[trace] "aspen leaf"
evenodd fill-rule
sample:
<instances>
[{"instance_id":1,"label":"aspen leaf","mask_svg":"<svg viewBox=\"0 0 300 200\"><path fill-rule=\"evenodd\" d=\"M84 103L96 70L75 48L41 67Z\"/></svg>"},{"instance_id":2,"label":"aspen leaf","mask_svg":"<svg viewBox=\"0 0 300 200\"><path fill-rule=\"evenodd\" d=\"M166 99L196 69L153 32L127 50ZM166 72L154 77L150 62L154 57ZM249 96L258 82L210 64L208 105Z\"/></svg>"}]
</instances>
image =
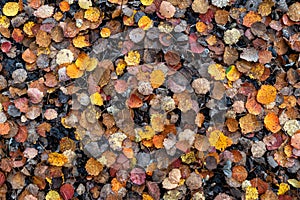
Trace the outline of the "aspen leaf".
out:
<instances>
[{"instance_id":1,"label":"aspen leaf","mask_svg":"<svg viewBox=\"0 0 300 200\"><path fill-rule=\"evenodd\" d=\"M101 94L100 94L97 92L95 93L90 96L90 100L93 105L95 105L102 106L103 104L103 100Z\"/></svg>"},{"instance_id":2,"label":"aspen leaf","mask_svg":"<svg viewBox=\"0 0 300 200\"><path fill-rule=\"evenodd\" d=\"M259 103L264 104L269 104L275 101L276 97L277 94L276 89L274 86L268 85L262 85L260 89L258 91L257 96L256 98Z\"/></svg>"},{"instance_id":3,"label":"aspen leaf","mask_svg":"<svg viewBox=\"0 0 300 200\"><path fill-rule=\"evenodd\" d=\"M281 183L280 182L279 187L277 194L279 195L283 195L284 194L289 190L290 190L290 188L288 184L286 183Z\"/></svg>"},{"instance_id":4,"label":"aspen leaf","mask_svg":"<svg viewBox=\"0 0 300 200\"><path fill-rule=\"evenodd\" d=\"M216 80L223 80L225 77L225 69L221 66L223 65L217 64L211 64L208 68L208 73Z\"/></svg>"},{"instance_id":5,"label":"aspen leaf","mask_svg":"<svg viewBox=\"0 0 300 200\"><path fill-rule=\"evenodd\" d=\"M161 5L160 6L159 13L160 11L161 15L167 18L169 18L173 17L176 11L175 7L169 2L167 1L162 1Z\"/></svg>"},{"instance_id":6,"label":"aspen leaf","mask_svg":"<svg viewBox=\"0 0 300 200\"><path fill-rule=\"evenodd\" d=\"M75 64L71 64L67 66L66 71L67 75L71 78L79 78L85 73L79 69Z\"/></svg>"},{"instance_id":7,"label":"aspen leaf","mask_svg":"<svg viewBox=\"0 0 300 200\"><path fill-rule=\"evenodd\" d=\"M62 166L68 162L67 156L66 158L63 154L62 154L55 152L54 153L50 153L48 156L48 163L49 161L50 165L57 166Z\"/></svg>"},{"instance_id":8,"label":"aspen leaf","mask_svg":"<svg viewBox=\"0 0 300 200\"><path fill-rule=\"evenodd\" d=\"M141 0L141 2L144 6L148 6L152 4L154 0Z\"/></svg>"},{"instance_id":9,"label":"aspen leaf","mask_svg":"<svg viewBox=\"0 0 300 200\"><path fill-rule=\"evenodd\" d=\"M106 38L110 37L111 33L111 30L108 28L105 27L101 29L100 34L102 38Z\"/></svg>"},{"instance_id":10,"label":"aspen leaf","mask_svg":"<svg viewBox=\"0 0 300 200\"><path fill-rule=\"evenodd\" d=\"M159 87L163 84L165 80L165 76L163 71L161 70L155 70L151 73L150 78L151 85L154 89Z\"/></svg>"},{"instance_id":11,"label":"aspen leaf","mask_svg":"<svg viewBox=\"0 0 300 200\"><path fill-rule=\"evenodd\" d=\"M300 181L299 181L295 179L288 179L287 182L291 185L296 188L300 188Z\"/></svg>"},{"instance_id":12,"label":"aspen leaf","mask_svg":"<svg viewBox=\"0 0 300 200\"><path fill-rule=\"evenodd\" d=\"M226 70L226 76L229 81L235 81L239 79L241 75L241 74L234 65L229 66Z\"/></svg>"},{"instance_id":13,"label":"aspen leaf","mask_svg":"<svg viewBox=\"0 0 300 200\"><path fill-rule=\"evenodd\" d=\"M62 199L57 191L53 190L50 190L47 194L45 198L47 199L45 200L62 200Z\"/></svg>"},{"instance_id":14,"label":"aspen leaf","mask_svg":"<svg viewBox=\"0 0 300 200\"><path fill-rule=\"evenodd\" d=\"M16 2L7 2L4 6L2 12L3 10L3 14L7 16L16 16L19 10L19 4Z\"/></svg>"},{"instance_id":15,"label":"aspen leaf","mask_svg":"<svg viewBox=\"0 0 300 200\"><path fill-rule=\"evenodd\" d=\"M209 136L209 141L211 146L213 146L218 150L223 151L228 147L232 145L232 140L226 136L220 131L218 130L214 130L216 131L211 132Z\"/></svg>"},{"instance_id":16,"label":"aspen leaf","mask_svg":"<svg viewBox=\"0 0 300 200\"><path fill-rule=\"evenodd\" d=\"M243 19L243 25L247 27L251 27L252 24L256 22L260 22L262 19L260 15L253 11L251 11L247 13Z\"/></svg>"},{"instance_id":17,"label":"aspen leaf","mask_svg":"<svg viewBox=\"0 0 300 200\"><path fill-rule=\"evenodd\" d=\"M89 8L85 11L84 16L84 18L92 22L97 22L100 18L100 14L101 14L99 9L94 7L90 7L92 8Z\"/></svg>"},{"instance_id":18,"label":"aspen leaf","mask_svg":"<svg viewBox=\"0 0 300 200\"><path fill-rule=\"evenodd\" d=\"M147 30L153 26L153 21L147 16L143 16L139 19L138 24L138 25L141 29L146 30Z\"/></svg>"},{"instance_id":19,"label":"aspen leaf","mask_svg":"<svg viewBox=\"0 0 300 200\"><path fill-rule=\"evenodd\" d=\"M125 62L128 63L126 64L131 66L138 65L140 62L140 55L138 51L132 51L128 52L127 56L125 56Z\"/></svg>"},{"instance_id":20,"label":"aspen leaf","mask_svg":"<svg viewBox=\"0 0 300 200\"><path fill-rule=\"evenodd\" d=\"M278 116L275 113L271 112L272 113L268 113L264 119L264 124L266 128L270 131L274 133L275 133L282 129L281 128Z\"/></svg>"},{"instance_id":21,"label":"aspen leaf","mask_svg":"<svg viewBox=\"0 0 300 200\"><path fill-rule=\"evenodd\" d=\"M99 173L103 170L103 166L100 162L93 158L90 158L87 162L85 166L85 168L89 175L95 176L99 175Z\"/></svg>"},{"instance_id":22,"label":"aspen leaf","mask_svg":"<svg viewBox=\"0 0 300 200\"><path fill-rule=\"evenodd\" d=\"M89 43L88 36L79 35L78 37L77 35L77 37L73 39L73 45L78 48L82 48L90 46L91 44Z\"/></svg>"}]
</instances>

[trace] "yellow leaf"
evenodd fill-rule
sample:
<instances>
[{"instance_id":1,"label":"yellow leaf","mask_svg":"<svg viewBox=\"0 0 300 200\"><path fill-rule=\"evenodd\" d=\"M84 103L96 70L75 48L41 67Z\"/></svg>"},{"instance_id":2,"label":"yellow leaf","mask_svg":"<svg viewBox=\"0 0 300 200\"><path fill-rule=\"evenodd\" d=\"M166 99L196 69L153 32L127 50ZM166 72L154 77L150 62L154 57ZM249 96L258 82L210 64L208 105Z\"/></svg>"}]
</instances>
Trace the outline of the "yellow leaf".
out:
<instances>
[{"instance_id":1,"label":"yellow leaf","mask_svg":"<svg viewBox=\"0 0 300 200\"><path fill-rule=\"evenodd\" d=\"M124 60L120 60L117 64L116 71L116 73L118 76L123 74L124 72L125 67L126 69L126 62Z\"/></svg>"},{"instance_id":2,"label":"yellow leaf","mask_svg":"<svg viewBox=\"0 0 300 200\"><path fill-rule=\"evenodd\" d=\"M97 22L100 18L100 14L101 14L99 9L94 7L90 7L92 8L89 8L85 11L84 16L84 18L92 22Z\"/></svg>"},{"instance_id":3,"label":"yellow leaf","mask_svg":"<svg viewBox=\"0 0 300 200\"><path fill-rule=\"evenodd\" d=\"M296 188L300 188L300 181L299 181L295 179L288 179L287 182L291 185Z\"/></svg>"},{"instance_id":4,"label":"yellow leaf","mask_svg":"<svg viewBox=\"0 0 300 200\"><path fill-rule=\"evenodd\" d=\"M92 71L97 67L98 63L98 59L96 58L90 58L88 63L87 66L86 71Z\"/></svg>"},{"instance_id":5,"label":"yellow leaf","mask_svg":"<svg viewBox=\"0 0 300 200\"><path fill-rule=\"evenodd\" d=\"M141 2L144 6L148 6L152 4L154 0L141 0Z\"/></svg>"},{"instance_id":6,"label":"yellow leaf","mask_svg":"<svg viewBox=\"0 0 300 200\"><path fill-rule=\"evenodd\" d=\"M7 16L16 16L19 10L19 4L16 2L8 2L4 5L3 10L3 14Z\"/></svg>"},{"instance_id":7,"label":"yellow leaf","mask_svg":"<svg viewBox=\"0 0 300 200\"><path fill-rule=\"evenodd\" d=\"M0 28L8 28L10 25L10 20L5 16L0 16Z\"/></svg>"},{"instance_id":8,"label":"yellow leaf","mask_svg":"<svg viewBox=\"0 0 300 200\"><path fill-rule=\"evenodd\" d=\"M153 21L147 16L143 16L139 19L138 24L138 26L144 30L147 30L152 27L153 23Z\"/></svg>"},{"instance_id":9,"label":"yellow leaf","mask_svg":"<svg viewBox=\"0 0 300 200\"><path fill-rule=\"evenodd\" d=\"M226 136L220 131L218 130L214 130L216 131L211 132L209 138L210 145L215 147L218 150L223 151L228 147L232 145L232 140Z\"/></svg>"},{"instance_id":10,"label":"yellow leaf","mask_svg":"<svg viewBox=\"0 0 300 200\"><path fill-rule=\"evenodd\" d=\"M225 77L225 69L221 66L223 65L217 64L211 64L208 68L208 73L216 80L223 80Z\"/></svg>"},{"instance_id":11,"label":"yellow leaf","mask_svg":"<svg viewBox=\"0 0 300 200\"><path fill-rule=\"evenodd\" d=\"M226 76L229 81L235 81L239 79L241 75L241 74L234 65L232 65L228 67L226 71Z\"/></svg>"},{"instance_id":12,"label":"yellow leaf","mask_svg":"<svg viewBox=\"0 0 300 200\"><path fill-rule=\"evenodd\" d=\"M50 165L57 166L62 166L68 162L67 156L66 158L63 154L62 154L55 152L54 153L50 153L48 156L48 163L49 161Z\"/></svg>"},{"instance_id":13,"label":"yellow leaf","mask_svg":"<svg viewBox=\"0 0 300 200\"><path fill-rule=\"evenodd\" d=\"M258 199L258 191L255 187L249 186L246 188L246 196L245 194L246 200L254 200Z\"/></svg>"},{"instance_id":14,"label":"yellow leaf","mask_svg":"<svg viewBox=\"0 0 300 200\"><path fill-rule=\"evenodd\" d=\"M78 48L82 48L90 46L90 44L88 40L88 36L84 36L80 35L73 39L73 45Z\"/></svg>"},{"instance_id":15,"label":"yellow leaf","mask_svg":"<svg viewBox=\"0 0 300 200\"><path fill-rule=\"evenodd\" d=\"M92 5L92 1L90 0L78 0L78 5L79 3L80 8L85 9L89 9Z\"/></svg>"},{"instance_id":16,"label":"yellow leaf","mask_svg":"<svg viewBox=\"0 0 300 200\"><path fill-rule=\"evenodd\" d=\"M155 70L151 72L150 79L151 85L153 88L157 88L159 87L163 84L165 80L165 76L163 71L161 70Z\"/></svg>"},{"instance_id":17,"label":"yellow leaf","mask_svg":"<svg viewBox=\"0 0 300 200\"><path fill-rule=\"evenodd\" d=\"M83 74L84 72L79 69L75 64L71 64L67 66L66 71L67 75L71 78L80 78Z\"/></svg>"},{"instance_id":18,"label":"yellow leaf","mask_svg":"<svg viewBox=\"0 0 300 200\"><path fill-rule=\"evenodd\" d=\"M102 106L103 104L103 100L101 95L97 92L93 94L90 96L91 103L94 105Z\"/></svg>"},{"instance_id":19,"label":"yellow leaf","mask_svg":"<svg viewBox=\"0 0 300 200\"><path fill-rule=\"evenodd\" d=\"M286 183L280 183L279 188L277 193L278 195L282 195L286 193L290 188L288 184Z\"/></svg>"},{"instance_id":20,"label":"yellow leaf","mask_svg":"<svg viewBox=\"0 0 300 200\"><path fill-rule=\"evenodd\" d=\"M88 64L90 58L89 57L86 53L82 52L78 55L78 56L75 62L75 65L81 70L85 70L87 68L87 64Z\"/></svg>"},{"instance_id":21,"label":"yellow leaf","mask_svg":"<svg viewBox=\"0 0 300 200\"><path fill-rule=\"evenodd\" d=\"M62 199L57 191L53 190L51 190L47 193L46 198L46 200L61 200Z\"/></svg>"},{"instance_id":22,"label":"yellow leaf","mask_svg":"<svg viewBox=\"0 0 300 200\"><path fill-rule=\"evenodd\" d=\"M138 65L140 62L140 55L138 51L130 51L126 57L125 55L125 62L128 63L126 64L131 66Z\"/></svg>"},{"instance_id":23,"label":"yellow leaf","mask_svg":"<svg viewBox=\"0 0 300 200\"><path fill-rule=\"evenodd\" d=\"M138 133L141 138L141 139L145 139L149 140L152 139L155 134L155 132L151 126L145 126L145 131L142 131L142 130L138 132Z\"/></svg>"},{"instance_id":24,"label":"yellow leaf","mask_svg":"<svg viewBox=\"0 0 300 200\"><path fill-rule=\"evenodd\" d=\"M27 22L25 25L24 23L23 30L29 37L33 37L34 35L32 31L32 29L35 24L34 22L31 21Z\"/></svg>"},{"instance_id":25,"label":"yellow leaf","mask_svg":"<svg viewBox=\"0 0 300 200\"><path fill-rule=\"evenodd\" d=\"M105 27L101 29L100 34L102 38L106 38L110 37L111 33L111 30L108 28Z\"/></svg>"}]
</instances>

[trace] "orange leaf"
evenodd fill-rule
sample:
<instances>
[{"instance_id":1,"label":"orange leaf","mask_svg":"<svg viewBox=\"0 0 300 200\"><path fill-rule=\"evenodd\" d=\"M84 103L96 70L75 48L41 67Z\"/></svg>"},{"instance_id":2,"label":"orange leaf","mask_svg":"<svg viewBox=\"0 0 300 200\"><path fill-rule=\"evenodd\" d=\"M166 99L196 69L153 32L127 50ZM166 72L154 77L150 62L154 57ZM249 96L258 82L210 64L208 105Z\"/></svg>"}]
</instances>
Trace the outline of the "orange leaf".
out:
<instances>
[{"instance_id":1,"label":"orange leaf","mask_svg":"<svg viewBox=\"0 0 300 200\"><path fill-rule=\"evenodd\" d=\"M258 90L257 97L257 101L262 104L269 104L275 101L277 93L276 88L274 86L270 85L262 85L260 89Z\"/></svg>"},{"instance_id":2,"label":"orange leaf","mask_svg":"<svg viewBox=\"0 0 300 200\"><path fill-rule=\"evenodd\" d=\"M274 133L278 132L281 128L279 121L279 119L278 117L275 113L271 112L272 113L268 113L264 119L264 123L266 128L270 131Z\"/></svg>"},{"instance_id":3,"label":"orange leaf","mask_svg":"<svg viewBox=\"0 0 300 200\"><path fill-rule=\"evenodd\" d=\"M4 122L6 123L0 123L0 135L7 135L8 134L10 130L10 126L8 122Z\"/></svg>"},{"instance_id":4,"label":"orange leaf","mask_svg":"<svg viewBox=\"0 0 300 200\"><path fill-rule=\"evenodd\" d=\"M243 25L247 27L251 27L252 24L256 22L260 22L262 19L260 15L253 11L251 11L247 13L243 19Z\"/></svg>"},{"instance_id":5,"label":"orange leaf","mask_svg":"<svg viewBox=\"0 0 300 200\"><path fill-rule=\"evenodd\" d=\"M29 48L25 50L22 55L22 58L25 62L30 63L30 64L35 62L37 58L35 54L29 49Z\"/></svg>"}]
</instances>

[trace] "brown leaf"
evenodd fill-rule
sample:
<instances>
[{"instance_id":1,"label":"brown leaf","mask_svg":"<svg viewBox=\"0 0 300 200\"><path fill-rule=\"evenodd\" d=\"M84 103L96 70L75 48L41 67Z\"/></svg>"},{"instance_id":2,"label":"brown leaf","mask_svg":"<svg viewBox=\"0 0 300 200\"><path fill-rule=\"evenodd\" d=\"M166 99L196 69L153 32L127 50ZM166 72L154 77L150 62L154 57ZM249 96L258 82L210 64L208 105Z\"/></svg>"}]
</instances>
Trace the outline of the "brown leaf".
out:
<instances>
[{"instance_id":1,"label":"brown leaf","mask_svg":"<svg viewBox=\"0 0 300 200\"><path fill-rule=\"evenodd\" d=\"M29 48L25 50L22 55L22 58L25 62L30 63L30 64L35 62L37 58L35 54L29 49Z\"/></svg>"}]
</instances>

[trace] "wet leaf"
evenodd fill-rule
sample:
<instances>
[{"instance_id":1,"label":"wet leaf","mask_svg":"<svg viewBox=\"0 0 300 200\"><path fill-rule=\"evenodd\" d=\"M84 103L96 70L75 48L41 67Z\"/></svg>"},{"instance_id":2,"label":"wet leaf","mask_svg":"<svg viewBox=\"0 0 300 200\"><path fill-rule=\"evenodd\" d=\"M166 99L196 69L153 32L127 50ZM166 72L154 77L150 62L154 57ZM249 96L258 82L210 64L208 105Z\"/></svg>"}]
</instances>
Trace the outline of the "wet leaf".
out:
<instances>
[{"instance_id":1,"label":"wet leaf","mask_svg":"<svg viewBox=\"0 0 300 200\"><path fill-rule=\"evenodd\" d=\"M237 165L233 167L232 170L232 178L240 182L241 182L245 181L248 175L248 173L245 167L240 165Z\"/></svg>"},{"instance_id":2,"label":"wet leaf","mask_svg":"<svg viewBox=\"0 0 300 200\"><path fill-rule=\"evenodd\" d=\"M67 183L65 184L64 185L60 187L60 193L64 200L68 200L72 199L72 198L74 195L74 187L70 184Z\"/></svg>"},{"instance_id":3,"label":"wet leaf","mask_svg":"<svg viewBox=\"0 0 300 200\"><path fill-rule=\"evenodd\" d=\"M193 11L197 13L204 14L208 11L209 6L209 2L206 0L194 0L192 4L192 7Z\"/></svg>"},{"instance_id":4,"label":"wet leaf","mask_svg":"<svg viewBox=\"0 0 300 200\"><path fill-rule=\"evenodd\" d=\"M226 78L230 81L235 81L239 79L241 75L241 74L234 65L229 66L226 70Z\"/></svg>"},{"instance_id":5,"label":"wet leaf","mask_svg":"<svg viewBox=\"0 0 300 200\"><path fill-rule=\"evenodd\" d=\"M80 70L76 65L77 64L71 64L67 66L66 70L66 74L71 78L80 78L82 75L83 77L84 71Z\"/></svg>"},{"instance_id":6,"label":"wet leaf","mask_svg":"<svg viewBox=\"0 0 300 200\"><path fill-rule=\"evenodd\" d=\"M300 133L298 133L294 134L291 138L291 146L292 146L297 149L300 149Z\"/></svg>"},{"instance_id":7,"label":"wet leaf","mask_svg":"<svg viewBox=\"0 0 300 200\"><path fill-rule=\"evenodd\" d=\"M148 6L152 4L154 0L141 0L141 2L144 6Z\"/></svg>"},{"instance_id":8,"label":"wet leaf","mask_svg":"<svg viewBox=\"0 0 300 200\"><path fill-rule=\"evenodd\" d=\"M284 194L289 190L290 190L290 188L288 184L286 183L281 183L280 182L279 187L277 194L279 195L283 195Z\"/></svg>"},{"instance_id":9,"label":"wet leaf","mask_svg":"<svg viewBox=\"0 0 300 200\"><path fill-rule=\"evenodd\" d=\"M299 15L300 3L298 2L296 2L292 4L289 8L287 14L291 20L296 21L294 22L299 22L300 20L300 13Z\"/></svg>"},{"instance_id":10,"label":"wet leaf","mask_svg":"<svg viewBox=\"0 0 300 200\"><path fill-rule=\"evenodd\" d=\"M90 158L87 162L85 166L85 168L89 175L95 176L99 175L99 173L103 170L103 166L100 162L93 158Z\"/></svg>"},{"instance_id":11,"label":"wet leaf","mask_svg":"<svg viewBox=\"0 0 300 200\"><path fill-rule=\"evenodd\" d=\"M258 199L258 191L255 187L249 186L246 188L246 195L245 193L246 200L254 200Z\"/></svg>"},{"instance_id":12,"label":"wet leaf","mask_svg":"<svg viewBox=\"0 0 300 200\"><path fill-rule=\"evenodd\" d=\"M10 130L10 126L8 122L4 122L6 123L0 123L0 135L7 135L8 134Z\"/></svg>"}]
</instances>

